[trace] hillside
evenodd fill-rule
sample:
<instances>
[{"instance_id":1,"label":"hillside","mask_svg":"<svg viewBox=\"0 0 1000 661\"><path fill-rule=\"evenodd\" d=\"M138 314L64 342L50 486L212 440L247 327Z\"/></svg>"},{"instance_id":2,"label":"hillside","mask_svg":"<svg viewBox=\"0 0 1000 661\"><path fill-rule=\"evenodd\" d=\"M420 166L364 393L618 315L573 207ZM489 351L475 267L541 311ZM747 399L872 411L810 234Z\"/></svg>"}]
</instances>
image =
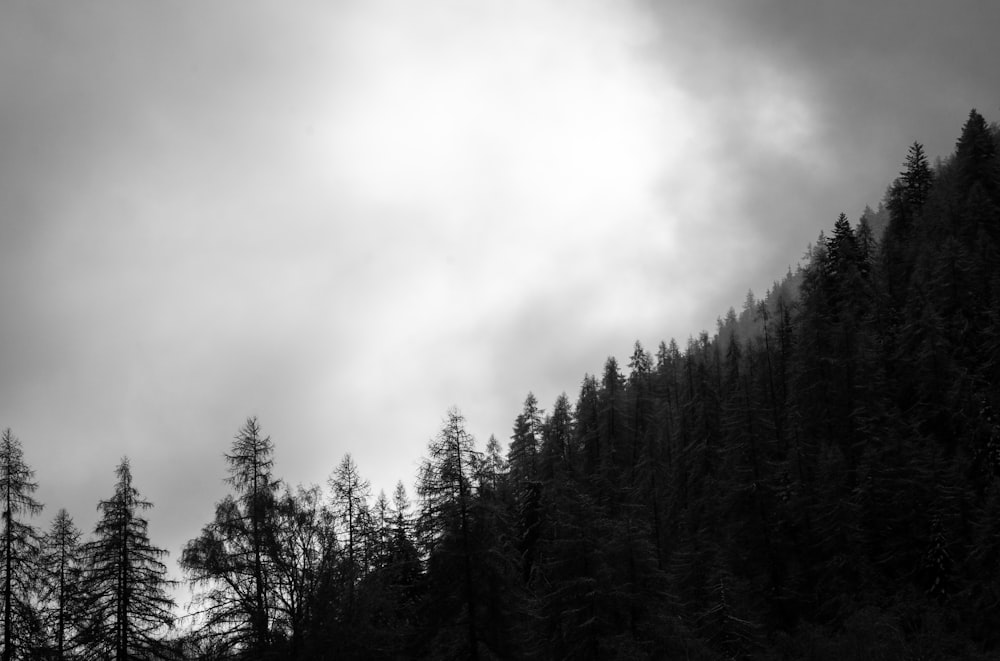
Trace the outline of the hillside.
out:
<instances>
[{"instance_id":1,"label":"hillside","mask_svg":"<svg viewBox=\"0 0 1000 661\"><path fill-rule=\"evenodd\" d=\"M7 429L0 444L0 488L5 501L4 658L367 659L989 659L1000 653L1000 428L996 416L1000 401L1000 129L972 110L951 155L931 167L920 143L912 144L878 211L868 211L855 225L842 213L792 270L758 300L754 295L684 345L665 340L651 353L637 342L625 366L613 357L545 411L531 392L513 422L509 446L494 437L478 449L459 410L453 408L423 458L412 497L400 482L392 495L374 495L350 454L344 457L326 486L292 487L273 472L274 445L254 417L240 427L225 459L229 492L178 560L197 598L177 623L162 549L151 543L142 512L152 506L133 484L129 460L120 463L113 495L100 503L95 539L84 540L64 509L44 536L25 521L41 508L19 440Z\"/></svg>"},{"instance_id":2,"label":"hillside","mask_svg":"<svg viewBox=\"0 0 1000 661\"><path fill-rule=\"evenodd\" d=\"M919 144L912 145L871 230L869 215L854 227L843 214L808 252L806 263L757 301L750 294L741 314L728 313L714 337L704 332L681 349L675 341L661 343L653 356L637 343L625 367L610 357L597 376L585 375L574 402L562 395L546 413L530 393L515 421L508 451L493 437L483 452L474 447L460 412L454 409L423 460L416 511L410 514L404 492L367 506L369 495L348 456L333 487L338 549L325 565L329 581L300 597L322 605L301 621L275 614L273 623L302 658L325 658L323 650L338 649L338 658L733 658L989 658L1000 643L992 617L1000 594L997 525L1000 503L997 408L1000 211L1000 134L973 110L951 157L931 168Z\"/></svg>"}]
</instances>

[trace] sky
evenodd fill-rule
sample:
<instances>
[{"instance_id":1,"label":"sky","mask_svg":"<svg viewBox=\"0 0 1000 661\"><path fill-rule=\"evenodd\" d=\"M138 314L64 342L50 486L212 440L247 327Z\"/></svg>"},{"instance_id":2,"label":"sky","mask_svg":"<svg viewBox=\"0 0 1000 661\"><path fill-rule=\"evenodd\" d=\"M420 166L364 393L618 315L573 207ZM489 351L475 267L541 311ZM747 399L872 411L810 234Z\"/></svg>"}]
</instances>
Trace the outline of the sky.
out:
<instances>
[{"instance_id":1,"label":"sky","mask_svg":"<svg viewBox=\"0 0 1000 661\"><path fill-rule=\"evenodd\" d=\"M47 509L34 521L43 530L63 506L86 532L93 530L98 500L112 494L116 463L129 456L136 485L151 502L150 537L176 560L228 491L223 455L247 416L255 415L275 446L275 474L291 484L323 484L347 452L377 492L402 480L412 494L418 463L452 405L461 409L481 449L491 433L505 444L529 390L547 410L564 390L573 402L585 373L599 373L608 355L625 365L637 339L653 352L661 340L685 341L795 267L808 245L843 212L854 220L880 200L915 139L933 156L948 156L971 108L999 120L1000 5L990 0L807 3L791 1L404 0L162 3L9 0L0 7L0 421L20 439Z\"/></svg>"}]
</instances>

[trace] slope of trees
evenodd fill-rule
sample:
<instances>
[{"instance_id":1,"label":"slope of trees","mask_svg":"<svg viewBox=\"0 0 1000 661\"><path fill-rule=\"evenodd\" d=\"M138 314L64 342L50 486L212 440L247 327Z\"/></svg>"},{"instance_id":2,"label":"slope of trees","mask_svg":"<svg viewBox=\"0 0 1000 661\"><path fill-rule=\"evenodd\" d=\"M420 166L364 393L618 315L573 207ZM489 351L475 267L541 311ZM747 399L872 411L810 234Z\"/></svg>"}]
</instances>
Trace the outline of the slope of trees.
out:
<instances>
[{"instance_id":1,"label":"slope of trees","mask_svg":"<svg viewBox=\"0 0 1000 661\"><path fill-rule=\"evenodd\" d=\"M85 543L64 510L42 536L28 522L37 512L33 476L9 430L0 445L0 485L5 499L3 658L374 659L988 659L1000 653L1000 296L1000 131L973 110L962 129L954 154L931 168L919 142L910 147L880 207L853 223L842 213L807 251L806 262L758 299L749 292L740 312L730 309L713 334L662 342L652 354L637 341L624 368L612 356L596 374L583 376L574 400L561 394L548 412L531 392L513 420L507 449L493 436L479 450L457 408L448 412L420 467L414 504L400 482L391 496L374 494L349 454L331 474L327 489L287 485L274 475L274 446L253 417L239 429L225 458L232 493L217 504L214 518L185 547L179 563L200 594L195 614L179 637L164 643L171 621L160 551L150 543L127 461L119 467L115 496L103 502L95 539Z\"/></svg>"}]
</instances>

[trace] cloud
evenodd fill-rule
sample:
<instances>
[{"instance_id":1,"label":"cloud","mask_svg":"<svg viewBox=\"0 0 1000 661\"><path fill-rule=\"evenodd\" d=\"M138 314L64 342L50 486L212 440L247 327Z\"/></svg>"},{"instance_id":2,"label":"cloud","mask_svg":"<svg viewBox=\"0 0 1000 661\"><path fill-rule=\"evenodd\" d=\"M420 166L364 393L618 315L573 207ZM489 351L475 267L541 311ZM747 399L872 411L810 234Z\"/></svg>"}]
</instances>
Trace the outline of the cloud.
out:
<instances>
[{"instance_id":1,"label":"cloud","mask_svg":"<svg viewBox=\"0 0 1000 661\"><path fill-rule=\"evenodd\" d=\"M547 409L564 389L572 399L585 372L598 372L610 353L624 364L636 338L653 351L658 341L697 334L752 288L760 294L843 209L853 216L878 198L912 139L926 139L930 153L945 153L971 104L984 108L993 41L984 40L991 5L963 3L955 28L928 2L907 13L849 5L809 7L781 2L679 4L437 1L418 4L382 1L280 5L252 2L183 6L104 2L80 5L16 2L0 8L0 83L5 91L0 162L0 332L0 424L13 427L38 475L51 514L65 504L87 529L121 454L131 454L138 486L157 504L150 534L176 552L208 519L225 488L223 454L246 415L256 415L277 446L277 472L292 482L321 483L348 451L377 489L412 482L418 460L449 406L459 405L481 443L493 432L503 441L529 389Z\"/></svg>"}]
</instances>

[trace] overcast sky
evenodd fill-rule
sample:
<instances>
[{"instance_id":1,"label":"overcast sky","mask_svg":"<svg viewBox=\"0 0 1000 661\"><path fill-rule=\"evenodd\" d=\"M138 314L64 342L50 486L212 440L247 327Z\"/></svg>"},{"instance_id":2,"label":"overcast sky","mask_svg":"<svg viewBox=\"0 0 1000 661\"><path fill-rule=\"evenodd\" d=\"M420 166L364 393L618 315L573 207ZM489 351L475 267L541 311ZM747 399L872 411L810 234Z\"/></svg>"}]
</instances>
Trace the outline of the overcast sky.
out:
<instances>
[{"instance_id":1,"label":"overcast sky","mask_svg":"<svg viewBox=\"0 0 1000 661\"><path fill-rule=\"evenodd\" d=\"M0 11L0 426L13 428L40 483L43 529L61 506L90 532L98 499L111 494L118 458L129 455L138 488L153 501L150 535L177 559L183 542L197 535L226 491L223 455L246 416L255 414L276 445L276 473L291 483L322 484L348 451L377 491L402 479L411 489L419 460L452 404L462 409L481 448L492 432L505 443L528 390L548 409L562 390L574 401L581 379L615 354L624 366L636 338L653 351L660 340L687 341L753 290L762 294L843 211L855 220L878 201L915 139L933 156L949 154L971 107L999 119L1000 4L992 0L803 3L798 1L630 2L539 0L108 2L9 0Z\"/></svg>"}]
</instances>

